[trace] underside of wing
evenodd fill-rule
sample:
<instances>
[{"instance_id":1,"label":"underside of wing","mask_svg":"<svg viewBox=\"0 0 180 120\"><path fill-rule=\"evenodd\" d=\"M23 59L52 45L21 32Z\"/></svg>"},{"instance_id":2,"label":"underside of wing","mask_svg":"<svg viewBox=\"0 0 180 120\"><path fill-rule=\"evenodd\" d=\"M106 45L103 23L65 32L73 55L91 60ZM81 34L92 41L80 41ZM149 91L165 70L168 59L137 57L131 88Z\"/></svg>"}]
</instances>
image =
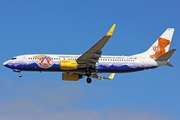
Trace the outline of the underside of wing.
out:
<instances>
[{"instance_id":1,"label":"underside of wing","mask_svg":"<svg viewBox=\"0 0 180 120\"><path fill-rule=\"evenodd\" d=\"M95 78L101 80L112 80L114 78L115 74L116 73L111 73L109 77L108 77L101 76L97 74L93 74L89 77Z\"/></svg>"}]
</instances>

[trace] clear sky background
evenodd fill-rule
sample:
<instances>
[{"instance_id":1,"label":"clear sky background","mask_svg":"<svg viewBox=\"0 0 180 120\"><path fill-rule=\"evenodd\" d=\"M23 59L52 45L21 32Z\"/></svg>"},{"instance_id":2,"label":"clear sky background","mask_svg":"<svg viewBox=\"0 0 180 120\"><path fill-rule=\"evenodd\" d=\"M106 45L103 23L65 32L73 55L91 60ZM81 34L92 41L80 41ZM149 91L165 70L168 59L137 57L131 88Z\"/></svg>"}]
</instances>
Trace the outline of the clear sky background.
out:
<instances>
[{"instance_id":1,"label":"clear sky background","mask_svg":"<svg viewBox=\"0 0 180 120\"><path fill-rule=\"evenodd\" d=\"M142 52L149 48L160 35L169 27L174 27L175 31L172 43L170 49L174 48L178 48L172 57L170 62L175 66L172 68L165 66L152 70L133 73L121 74L116 74L114 81L101 81L93 79L92 85L87 84L85 78L77 82L67 82L61 80L61 73L50 73L28 72L23 72L23 77L19 78L17 74L1 65L0 70L0 120L57 120L61 119L70 120L74 119L81 120L116 120L120 119L127 120L180 120L180 81L179 77L180 71L179 61L180 35L180 0L138 0L134 1L130 0L102 0L104 1L92 0L85 1L83 0L69 1L61 0L7 0L5 1L1 0L0 3L0 64L12 57L17 55L33 53L79 54L82 54L103 36L107 33L112 24L117 24L114 34L106 45L103 50L103 54L108 55L130 55ZM103 74L107 76L110 74Z\"/></svg>"}]
</instances>

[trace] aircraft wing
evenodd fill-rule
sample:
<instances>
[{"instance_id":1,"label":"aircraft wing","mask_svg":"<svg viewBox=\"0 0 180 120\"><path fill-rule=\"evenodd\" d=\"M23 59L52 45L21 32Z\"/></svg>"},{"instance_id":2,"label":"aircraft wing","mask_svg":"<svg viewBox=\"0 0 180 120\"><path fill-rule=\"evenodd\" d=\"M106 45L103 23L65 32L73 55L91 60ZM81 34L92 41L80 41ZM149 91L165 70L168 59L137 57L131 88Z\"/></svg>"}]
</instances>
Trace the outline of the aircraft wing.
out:
<instances>
[{"instance_id":1,"label":"aircraft wing","mask_svg":"<svg viewBox=\"0 0 180 120\"><path fill-rule=\"evenodd\" d=\"M81 68L86 67L91 67L95 68L96 63L99 59L100 58L102 53L102 49L112 35L116 26L116 24L113 24L112 26L105 36L104 36L95 44L88 50L77 59L78 64L79 66L77 67Z\"/></svg>"},{"instance_id":2,"label":"aircraft wing","mask_svg":"<svg viewBox=\"0 0 180 120\"><path fill-rule=\"evenodd\" d=\"M94 78L101 80L112 80L114 78L115 74L116 73L111 73L109 77L108 78L103 76L101 76L97 74L93 74L89 77Z\"/></svg>"}]
</instances>

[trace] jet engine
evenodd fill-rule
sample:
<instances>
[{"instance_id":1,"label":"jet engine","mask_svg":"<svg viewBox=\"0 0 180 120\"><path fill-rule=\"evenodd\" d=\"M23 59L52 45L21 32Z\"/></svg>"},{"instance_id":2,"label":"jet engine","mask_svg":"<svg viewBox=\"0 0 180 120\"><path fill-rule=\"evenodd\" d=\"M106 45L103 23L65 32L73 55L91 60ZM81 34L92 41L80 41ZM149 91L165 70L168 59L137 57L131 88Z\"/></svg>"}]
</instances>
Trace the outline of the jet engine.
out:
<instances>
[{"instance_id":1,"label":"jet engine","mask_svg":"<svg viewBox=\"0 0 180 120\"><path fill-rule=\"evenodd\" d=\"M62 73L62 80L71 81L77 81L82 78L82 75L80 75L76 73Z\"/></svg>"},{"instance_id":2,"label":"jet engine","mask_svg":"<svg viewBox=\"0 0 180 120\"><path fill-rule=\"evenodd\" d=\"M77 60L61 60L60 63L60 68L63 70L72 70L77 69L78 65L76 61Z\"/></svg>"}]
</instances>

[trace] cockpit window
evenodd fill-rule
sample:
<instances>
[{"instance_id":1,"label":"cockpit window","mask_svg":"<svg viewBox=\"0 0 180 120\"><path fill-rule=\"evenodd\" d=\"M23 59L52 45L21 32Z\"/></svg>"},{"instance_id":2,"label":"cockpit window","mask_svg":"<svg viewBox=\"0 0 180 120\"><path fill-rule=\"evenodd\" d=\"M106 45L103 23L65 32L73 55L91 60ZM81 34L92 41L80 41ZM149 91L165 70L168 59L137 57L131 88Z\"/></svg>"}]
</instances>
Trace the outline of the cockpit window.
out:
<instances>
[{"instance_id":1,"label":"cockpit window","mask_svg":"<svg viewBox=\"0 0 180 120\"><path fill-rule=\"evenodd\" d=\"M12 58L12 60L18 59L16 58Z\"/></svg>"}]
</instances>

